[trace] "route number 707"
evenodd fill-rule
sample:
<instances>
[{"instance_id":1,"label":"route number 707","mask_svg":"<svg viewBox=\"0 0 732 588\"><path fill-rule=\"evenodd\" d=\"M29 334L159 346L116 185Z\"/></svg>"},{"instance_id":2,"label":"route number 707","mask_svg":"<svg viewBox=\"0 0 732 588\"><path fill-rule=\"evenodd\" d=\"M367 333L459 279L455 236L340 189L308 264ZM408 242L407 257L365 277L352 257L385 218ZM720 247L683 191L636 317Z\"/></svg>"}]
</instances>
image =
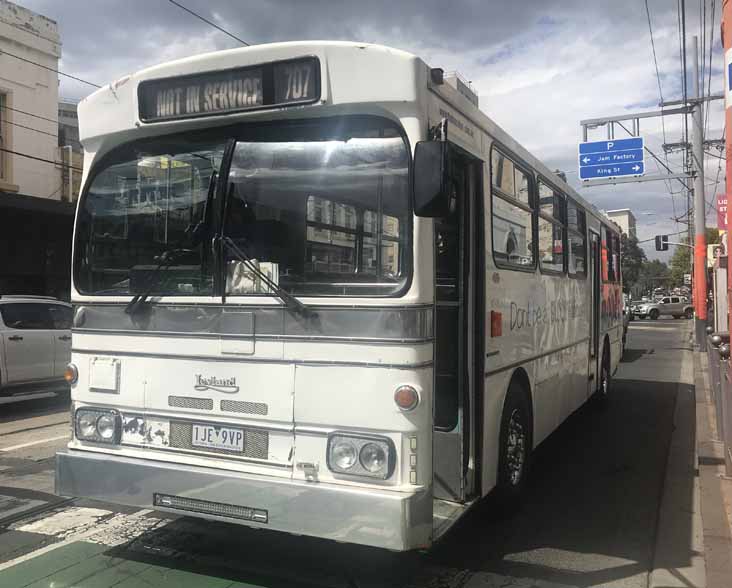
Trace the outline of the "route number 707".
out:
<instances>
[{"instance_id":1,"label":"route number 707","mask_svg":"<svg viewBox=\"0 0 732 588\"><path fill-rule=\"evenodd\" d=\"M298 100L309 97L312 93L310 89L312 67L310 64L304 65L295 64L283 67L286 80L286 89L284 99L287 101Z\"/></svg>"}]
</instances>

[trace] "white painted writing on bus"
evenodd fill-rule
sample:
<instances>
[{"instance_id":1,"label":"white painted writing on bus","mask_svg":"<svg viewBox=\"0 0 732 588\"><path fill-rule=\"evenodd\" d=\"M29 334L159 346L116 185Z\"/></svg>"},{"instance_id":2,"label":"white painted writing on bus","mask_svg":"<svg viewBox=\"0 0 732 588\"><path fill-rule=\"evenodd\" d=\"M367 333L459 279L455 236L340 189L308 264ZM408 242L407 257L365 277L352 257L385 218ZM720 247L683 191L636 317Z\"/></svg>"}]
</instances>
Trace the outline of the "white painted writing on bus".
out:
<instances>
[{"instance_id":1,"label":"white painted writing on bus","mask_svg":"<svg viewBox=\"0 0 732 588\"><path fill-rule=\"evenodd\" d=\"M557 300L544 305L537 305L529 301L525 306L521 306L514 302L510 302L510 331L519 330L525 328L531 328L541 324L551 324L564 322L570 319L574 319L579 313L579 306L575 300Z\"/></svg>"}]
</instances>

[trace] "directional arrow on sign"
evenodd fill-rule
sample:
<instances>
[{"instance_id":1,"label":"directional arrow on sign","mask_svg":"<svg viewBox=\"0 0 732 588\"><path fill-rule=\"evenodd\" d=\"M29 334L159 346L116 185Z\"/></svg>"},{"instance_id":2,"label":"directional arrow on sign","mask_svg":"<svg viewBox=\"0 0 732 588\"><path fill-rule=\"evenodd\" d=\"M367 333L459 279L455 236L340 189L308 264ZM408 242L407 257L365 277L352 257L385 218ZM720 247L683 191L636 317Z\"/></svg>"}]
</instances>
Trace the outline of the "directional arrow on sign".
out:
<instances>
[{"instance_id":1,"label":"directional arrow on sign","mask_svg":"<svg viewBox=\"0 0 732 588\"><path fill-rule=\"evenodd\" d=\"M633 171L637 172L642 168L637 164L631 168Z\"/></svg>"},{"instance_id":2,"label":"directional arrow on sign","mask_svg":"<svg viewBox=\"0 0 732 588\"><path fill-rule=\"evenodd\" d=\"M592 160L586 156L582 159L582 162L586 164Z\"/></svg>"}]
</instances>

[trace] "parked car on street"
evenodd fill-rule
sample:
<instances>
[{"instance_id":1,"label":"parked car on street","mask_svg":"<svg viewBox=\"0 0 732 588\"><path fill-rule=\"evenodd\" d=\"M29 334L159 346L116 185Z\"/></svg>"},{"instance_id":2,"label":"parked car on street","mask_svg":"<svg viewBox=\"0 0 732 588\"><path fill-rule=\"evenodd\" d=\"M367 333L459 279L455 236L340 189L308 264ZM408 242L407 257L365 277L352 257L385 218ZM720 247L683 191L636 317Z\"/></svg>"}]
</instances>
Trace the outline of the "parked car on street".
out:
<instances>
[{"instance_id":1,"label":"parked car on street","mask_svg":"<svg viewBox=\"0 0 732 588\"><path fill-rule=\"evenodd\" d=\"M647 317L653 320L657 319L663 315L669 315L676 319L684 317L690 320L694 315L694 308L685 297L675 296L666 296L655 302L646 302L636 303L632 308L633 314L638 318L643 319Z\"/></svg>"},{"instance_id":2,"label":"parked car on street","mask_svg":"<svg viewBox=\"0 0 732 588\"><path fill-rule=\"evenodd\" d=\"M0 397L39 391L61 391L68 390L68 385L64 379L64 371L70 360L71 348L71 336L72 308L70 304L52 298L31 296L5 296L0 296Z\"/></svg>"}]
</instances>

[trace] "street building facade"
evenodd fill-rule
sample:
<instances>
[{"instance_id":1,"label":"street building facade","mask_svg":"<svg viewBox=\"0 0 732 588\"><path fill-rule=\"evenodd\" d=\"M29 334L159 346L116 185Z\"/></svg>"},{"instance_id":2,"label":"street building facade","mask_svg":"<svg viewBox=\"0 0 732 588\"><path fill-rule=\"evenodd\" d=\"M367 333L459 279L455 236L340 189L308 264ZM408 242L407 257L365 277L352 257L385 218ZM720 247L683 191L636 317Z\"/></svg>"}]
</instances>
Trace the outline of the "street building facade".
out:
<instances>
[{"instance_id":1,"label":"street building facade","mask_svg":"<svg viewBox=\"0 0 732 588\"><path fill-rule=\"evenodd\" d=\"M63 172L59 134L59 80L56 72L61 54L61 44L57 22L6 0L0 0L0 294L23 294L50 295L68 299L69 284L71 236L73 219L72 193L78 193L78 178L69 179Z\"/></svg>"},{"instance_id":2,"label":"street building facade","mask_svg":"<svg viewBox=\"0 0 732 588\"><path fill-rule=\"evenodd\" d=\"M606 215L620 227L623 233L624 233L630 237L636 237L636 221L635 217L630 209L627 208L623 209L619 209L606 211Z\"/></svg>"},{"instance_id":3,"label":"street building facade","mask_svg":"<svg viewBox=\"0 0 732 588\"><path fill-rule=\"evenodd\" d=\"M61 99L58 105L58 140L59 156L61 163L61 199L70 202L75 201L78 197L81 187L81 171L83 163L82 147L79 138L77 103L73 101Z\"/></svg>"},{"instance_id":4,"label":"street building facade","mask_svg":"<svg viewBox=\"0 0 732 588\"><path fill-rule=\"evenodd\" d=\"M0 0L0 148L0 191L60 200L60 167L50 162L58 161L57 119L59 84L56 72L61 52L61 43L57 25L53 20L5 0Z\"/></svg>"}]
</instances>

